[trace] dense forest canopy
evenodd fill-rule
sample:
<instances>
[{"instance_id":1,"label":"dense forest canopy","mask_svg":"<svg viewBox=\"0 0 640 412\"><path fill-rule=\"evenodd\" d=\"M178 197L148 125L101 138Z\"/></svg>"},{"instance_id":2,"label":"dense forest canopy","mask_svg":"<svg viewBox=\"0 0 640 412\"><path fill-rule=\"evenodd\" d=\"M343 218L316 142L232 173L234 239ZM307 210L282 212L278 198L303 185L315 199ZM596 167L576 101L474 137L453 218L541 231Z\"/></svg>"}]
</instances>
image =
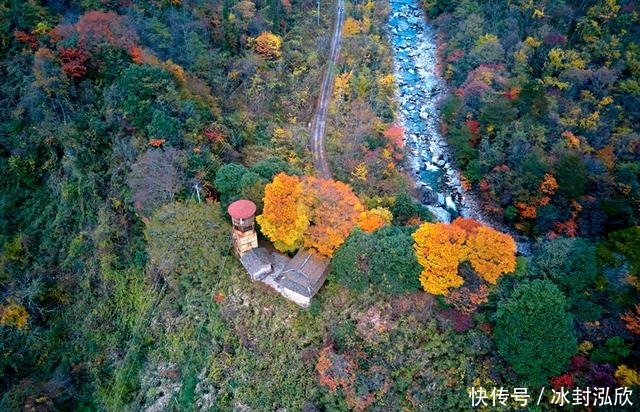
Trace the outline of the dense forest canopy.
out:
<instances>
[{"instance_id":1,"label":"dense forest canopy","mask_svg":"<svg viewBox=\"0 0 640 412\"><path fill-rule=\"evenodd\" d=\"M637 224L640 207L639 159L640 153L640 59L639 50L640 28L637 5L634 1L562 1L546 2L512 1L481 2L445 1L424 1L428 12L442 32L442 70L451 87L451 95L443 105L443 127L468 183L481 192L487 212L513 223L518 229L529 233L556 236L595 235Z\"/></svg>"},{"instance_id":2,"label":"dense forest canopy","mask_svg":"<svg viewBox=\"0 0 640 412\"><path fill-rule=\"evenodd\" d=\"M633 387L635 404L639 388L640 280L640 7L633 0L541 1L423 0L419 3L438 33L439 68L450 94L441 104L441 127L468 191L479 199L483 213L533 244L531 256L517 256L514 238L470 218L436 223L430 210L415 200L414 178L407 173L403 126L398 123L393 47L388 38L388 0L348 1L327 121L326 150L334 179L315 177L308 132L329 52L336 4L304 0L0 0L0 410L239 410L345 411L350 410L470 410L470 386ZM250 281L232 250L227 205L241 197L257 204L260 239L289 254L303 246L333 258L329 278L308 309L299 308L260 283Z\"/></svg>"}]
</instances>

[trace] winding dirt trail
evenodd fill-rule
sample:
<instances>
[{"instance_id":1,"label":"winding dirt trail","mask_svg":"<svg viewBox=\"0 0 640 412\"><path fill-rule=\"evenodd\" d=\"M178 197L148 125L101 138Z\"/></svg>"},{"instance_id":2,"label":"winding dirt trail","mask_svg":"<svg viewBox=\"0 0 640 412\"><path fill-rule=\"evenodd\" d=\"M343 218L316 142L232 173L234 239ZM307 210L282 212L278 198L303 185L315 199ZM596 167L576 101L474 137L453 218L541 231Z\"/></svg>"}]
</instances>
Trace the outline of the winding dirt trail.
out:
<instances>
[{"instance_id":1,"label":"winding dirt trail","mask_svg":"<svg viewBox=\"0 0 640 412\"><path fill-rule=\"evenodd\" d=\"M324 138L326 123L327 108L329 104L329 100L332 94L334 67L337 62L342 34L342 30L344 18L344 0L338 0L336 10L337 15L331 45L330 56L330 60L324 76L314 118L311 125L311 148L313 156L315 169L324 178L331 178L331 173L328 163L325 151Z\"/></svg>"}]
</instances>

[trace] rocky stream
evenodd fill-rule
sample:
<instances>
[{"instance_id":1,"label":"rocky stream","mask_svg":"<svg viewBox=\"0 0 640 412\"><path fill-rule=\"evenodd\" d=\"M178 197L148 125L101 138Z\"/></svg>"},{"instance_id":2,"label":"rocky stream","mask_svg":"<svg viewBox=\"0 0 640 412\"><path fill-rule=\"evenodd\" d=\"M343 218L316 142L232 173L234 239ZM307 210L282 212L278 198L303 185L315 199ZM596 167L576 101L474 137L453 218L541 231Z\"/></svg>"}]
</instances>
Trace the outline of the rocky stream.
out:
<instances>
[{"instance_id":1,"label":"rocky stream","mask_svg":"<svg viewBox=\"0 0 640 412\"><path fill-rule=\"evenodd\" d=\"M390 0L391 9L388 22L388 30L394 54L394 73L397 85L397 98L400 108L397 119L405 131L405 143L409 159L408 163L411 173L415 180L419 200L426 205L439 221L449 222L457 216L474 218L484 224L509 233L516 237L519 252L527 255L529 248L528 240L485 216L472 193L463 188L460 174L453 163L447 143L440 132L440 112L439 103L447 94L446 84L437 71L437 43L434 29L429 25L417 0Z\"/></svg>"}]
</instances>

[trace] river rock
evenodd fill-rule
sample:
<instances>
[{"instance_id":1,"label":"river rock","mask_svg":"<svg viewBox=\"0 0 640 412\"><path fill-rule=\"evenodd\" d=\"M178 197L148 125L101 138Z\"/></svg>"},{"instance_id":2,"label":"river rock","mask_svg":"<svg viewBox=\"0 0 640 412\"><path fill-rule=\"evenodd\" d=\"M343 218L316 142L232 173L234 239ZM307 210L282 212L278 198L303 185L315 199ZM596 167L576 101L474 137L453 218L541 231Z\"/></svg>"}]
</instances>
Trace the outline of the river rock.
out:
<instances>
[{"instance_id":1,"label":"river rock","mask_svg":"<svg viewBox=\"0 0 640 412\"><path fill-rule=\"evenodd\" d=\"M448 211L441 207L439 207L428 205L427 208L434 216L438 222L449 223L451 222L451 215Z\"/></svg>"},{"instance_id":2,"label":"river rock","mask_svg":"<svg viewBox=\"0 0 640 412\"><path fill-rule=\"evenodd\" d=\"M428 162L425 162L425 166L427 170L432 172L436 172L440 170L437 166L432 163Z\"/></svg>"},{"instance_id":3,"label":"river rock","mask_svg":"<svg viewBox=\"0 0 640 412\"><path fill-rule=\"evenodd\" d=\"M447 208L453 211L457 212L457 208L451 196L447 196L445 200L445 204Z\"/></svg>"},{"instance_id":4,"label":"river rock","mask_svg":"<svg viewBox=\"0 0 640 412\"><path fill-rule=\"evenodd\" d=\"M437 200L437 196L436 194L431 187L427 186L422 186L424 187L419 188L420 197L423 204L431 205L436 204Z\"/></svg>"}]
</instances>

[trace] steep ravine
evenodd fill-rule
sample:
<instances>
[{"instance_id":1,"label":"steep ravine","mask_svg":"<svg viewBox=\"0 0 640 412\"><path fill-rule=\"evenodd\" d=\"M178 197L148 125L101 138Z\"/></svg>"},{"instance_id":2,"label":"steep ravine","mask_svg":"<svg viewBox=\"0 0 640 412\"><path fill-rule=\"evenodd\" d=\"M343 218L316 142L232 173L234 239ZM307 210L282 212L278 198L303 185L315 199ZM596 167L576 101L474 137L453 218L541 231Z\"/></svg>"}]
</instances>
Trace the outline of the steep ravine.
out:
<instances>
[{"instance_id":1,"label":"steep ravine","mask_svg":"<svg viewBox=\"0 0 640 412\"><path fill-rule=\"evenodd\" d=\"M427 22L424 14L417 0L390 0L391 9L388 24L388 31L393 50L395 77L397 85L397 97L400 108L397 121L405 128L405 143L409 157L410 171L416 182L416 186L420 199L440 221L449 221L457 215L473 218L487 225L511 234L517 239L519 253L528 254L530 243L525 237L519 236L512 230L484 215L473 194L462 187L459 170L458 172L450 155L448 145L439 130L440 115L439 102L447 93L446 84L439 74L437 68L436 38L434 30Z\"/></svg>"}]
</instances>

